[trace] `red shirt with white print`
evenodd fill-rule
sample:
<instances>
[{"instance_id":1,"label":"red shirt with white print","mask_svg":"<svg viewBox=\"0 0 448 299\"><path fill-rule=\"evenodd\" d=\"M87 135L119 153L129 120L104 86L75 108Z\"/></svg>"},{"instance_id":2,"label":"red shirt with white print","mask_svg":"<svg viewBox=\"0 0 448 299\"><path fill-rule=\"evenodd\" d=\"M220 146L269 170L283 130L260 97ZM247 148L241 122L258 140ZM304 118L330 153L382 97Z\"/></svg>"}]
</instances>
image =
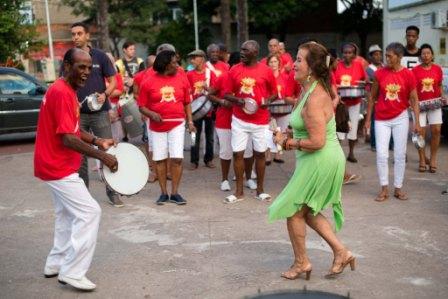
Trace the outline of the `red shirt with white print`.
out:
<instances>
[{"instance_id":1,"label":"red shirt with white print","mask_svg":"<svg viewBox=\"0 0 448 299\"><path fill-rule=\"evenodd\" d=\"M250 115L244 112L241 106L237 105L233 105L233 115L239 119L246 122L256 124L265 125L269 123L269 112L267 108L261 108L260 105L267 99L273 95L277 95L277 83L272 71L266 64L258 63L252 66L247 66L242 63L239 63L231 68L225 88L227 94L232 94L236 97L244 99L245 98L251 98L255 100L259 107L255 113Z\"/></svg>"},{"instance_id":2,"label":"red shirt with white print","mask_svg":"<svg viewBox=\"0 0 448 299\"><path fill-rule=\"evenodd\" d=\"M348 68L343 61L338 62L336 69L333 73L334 73L334 78L337 85L342 87L357 86L359 81L365 81L367 77L365 70L361 62L357 60L353 60L351 65ZM361 102L361 98L341 98L347 106L353 106L358 104Z\"/></svg>"},{"instance_id":3,"label":"red shirt with white print","mask_svg":"<svg viewBox=\"0 0 448 299\"><path fill-rule=\"evenodd\" d=\"M214 64L209 61L208 61L206 65L214 74L218 79L222 74L223 74L228 72L230 68L230 65L222 61L218 61L215 63Z\"/></svg>"},{"instance_id":4,"label":"red shirt with white print","mask_svg":"<svg viewBox=\"0 0 448 299\"><path fill-rule=\"evenodd\" d=\"M442 95L441 85L443 80L443 72L440 66L436 64L432 64L430 68L428 69L423 68L422 63L412 69L414 75L416 80L416 85L418 97L419 101L423 101L441 97Z\"/></svg>"},{"instance_id":5,"label":"red shirt with white print","mask_svg":"<svg viewBox=\"0 0 448 299\"><path fill-rule=\"evenodd\" d=\"M395 118L409 107L409 100L410 94L416 87L416 80L411 70L403 68L399 71L394 71L387 67L379 69L375 73L375 77L378 82L379 94L375 108L375 120L387 120Z\"/></svg>"},{"instance_id":6,"label":"red shirt with white print","mask_svg":"<svg viewBox=\"0 0 448 299\"><path fill-rule=\"evenodd\" d=\"M187 72L187 77L190 85L192 98L193 101L197 99L197 98L206 94L207 79L206 76L207 71L204 69L205 70L201 73L196 70L192 70ZM210 76L209 80L208 87L214 86L216 85L216 81L217 79L215 75L212 71L209 71L209 76ZM212 115L212 108L207 115L209 117L213 116Z\"/></svg>"},{"instance_id":7,"label":"red shirt with white print","mask_svg":"<svg viewBox=\"0 0 448 299\"><path fill-rule=\"evenodd\" d=\"M58 78L49 88L43 98L40 109L36 137L34 157L34 175L39 178L45 181L54 180L58 180L77 172L80 168L82 155L80 153L65 146L62 138L64 134L72 134L80 138L80 107L75 90L62 78Z\"/></svg>"},{"instance_id":8,"label":"red shirt with white print","mask_svg":"<svg viewBox=\"0 0 448 299\"><path fill-rule=\"evenodd\" d=\"M224 107L220 105L219 105L217 109L216 114L215 127L221 129L231 129L232 107ZM225 92L225 85L228 79L228 73L223 73L219 78L216 83L214 87L218 92L217 96L220 98L224 98Z\"/></svg>"},{"instance_id":9,"label":"red shirt with white print","mask_svg":"<svg viewBox=\"0 0 448 299\"><path fill-rule=\"evenodd\" d=\"M163 75L153 72L150 76L151 80L147 80L142 83L141 89L139 95L139 105L147 108L150 110L160 114L162 119L185 119L185 115L184 106L191 102L190 91L190 87L188 82L184 73L177 72L174 76L169 76ZM167 132L179 125L183 121L168 121L156 122L152 120L150 122L150 130L158 132Z\"/></svg>"}]
</instances>

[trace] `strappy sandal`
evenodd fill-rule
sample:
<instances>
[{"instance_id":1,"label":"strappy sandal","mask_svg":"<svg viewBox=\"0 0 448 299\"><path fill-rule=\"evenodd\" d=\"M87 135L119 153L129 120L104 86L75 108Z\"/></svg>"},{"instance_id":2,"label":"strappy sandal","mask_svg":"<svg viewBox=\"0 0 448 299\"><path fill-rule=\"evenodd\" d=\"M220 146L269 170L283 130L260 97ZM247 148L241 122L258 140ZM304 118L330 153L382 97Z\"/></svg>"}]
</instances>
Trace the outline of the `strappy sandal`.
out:
<instances>
[{"instance_id":1,"label":"strappy sandal","mask_svg":"<svg viewBox=\"0 0 448 299\"><path fill-rule=\"evenodd\" d=\"M435 166L430 166L429 168L429 172L432 173L436 173L437 169L437 167Z\"/></svg>"},{"instance_id":2,"label":"strappy sandal","mask_svg":"<svg viewBox=\"0 0 448 299\"><path fill-rule=\"evenodd\" d=\"M400 191L401 192L394 192L394 197L400 200L408 200L408 196L404 193Z\"/></svg>"},{"instance_id":3,"label":"strappy sandal","mask_svg":"<svg viewBox=\"0 0 448 299\"><path fill-rule=\"evenodd\" d=\"M419 165L418 171L421 173L426 172L427 168L426 165Z\"/></svg>"},{"instance_id":4,"label":"strappy sandal","mask_svg":"<svg viewBox=\"0 0 448 299\"><path fill-rule=\"evenodd\" d=\"M387 194L382 194L378 195L375 199L375 201L379 202L383 202L389 199L389 195Z\"/></svg>"}]
</instances>

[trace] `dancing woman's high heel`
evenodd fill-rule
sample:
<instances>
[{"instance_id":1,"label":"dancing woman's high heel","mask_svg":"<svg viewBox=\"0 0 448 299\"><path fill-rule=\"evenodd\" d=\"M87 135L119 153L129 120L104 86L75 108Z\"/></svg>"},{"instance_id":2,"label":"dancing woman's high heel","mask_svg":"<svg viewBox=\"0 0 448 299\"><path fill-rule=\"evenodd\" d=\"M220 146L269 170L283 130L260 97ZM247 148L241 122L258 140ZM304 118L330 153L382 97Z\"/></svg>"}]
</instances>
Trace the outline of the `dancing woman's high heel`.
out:
<instances>
[{"instance_id":1,"label":"dancing woman's high heel","mask_svg":"<svg viewBox=\"0 0 448 299\"><path fill-rule=\"evenodd\" d=\"M310 280L312 269L311 265L307 268L292 268L289 270L281 274L281 277L292 280L299 278L302 273L305 273L306 276L305 277L306 280Z\"/></svg>"},{"instance_id":2,"label":"dancing woman's high heel","mask_svg":"<svg viewBox=\"0 0 448 299\"><path fill-rule=\"evenodd\" d=\"M355 269L356 263L356 259L352 254L351 252L348 252L348 258L342 263L339 265L335 265L333 262L333 267L332 267L327 275L325 275L325 278L333 278L342 273L347 265L350 265L351 270L354 271Z\"/></svg>"}]
</instances>

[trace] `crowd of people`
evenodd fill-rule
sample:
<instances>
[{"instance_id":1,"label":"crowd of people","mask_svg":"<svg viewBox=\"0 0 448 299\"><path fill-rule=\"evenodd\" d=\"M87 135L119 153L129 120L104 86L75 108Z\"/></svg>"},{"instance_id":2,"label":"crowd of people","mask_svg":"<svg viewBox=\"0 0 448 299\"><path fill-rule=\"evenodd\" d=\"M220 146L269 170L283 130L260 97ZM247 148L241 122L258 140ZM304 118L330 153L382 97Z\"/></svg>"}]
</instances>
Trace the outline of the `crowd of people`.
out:
<instances>
[{"instance_id":1,"label":"crowd of people","mask_svg":"<svg viewBox=\"0 0 448 299\"><path fill-rule=\"evenodd\" d=\"M332 277L342 272L347 265L355 270L355 257L337 238L328 220L320 212L330 205L333 210L336 231L340 230L344 221L341 199L342 184L355 183L361 177L346 170L346 161L356 164L355 147L362 127L376 154L377 168L381 190L375 200L384 201L389 198L388 165L389 147L394 151L394 197L405 201L409 196L403 191L410 113L413 119L412 131L425 138L424 128L430 127L430 157L426 158L425 147L419 149L419 171L436 172L441 122L441 108L443 95L441 67L433 63L434 53L430 45L416 46L420 30L413 25L406 29L407 46L394 42L385 47L385 64L382 49L377 45L370 46L368 61L361 57L356 43L346 43L341 47L342 59L338 58L316 41L308 40L299 44L295 60L286 52L284 44L273 38L268 43L269 54L261 60L259 44L254 39L243 42L239 52L229 54L223 45L210 43L205 52L198 48L187 55L189 66L187 71L180 66L180 59L173 44L158 45L155 55L149 55L146 60L136 57L135 43L128 41L123 44L123 57L116 61L114 57L90 46L88 26L76 22L71 28L74 47L65 54L60 78L51 85L43 101L39 118L35 156L35 175L47 183L53 195L56 215L54 246L48 257L44 271L46 277L58 276L59 282L84 290L92 290L97 286L85 277L93 256L101 211L98 204L89 193L87 157L97 158L113 172L119 168L116 158L103 151L122 141L144 144L152 173L148 181L160 183L160 195L155 201L159 206L169 202L184 206L188 201L178 192L182 178L185 141L191 134L190 169L194 172L200 165L201 132L204 128L205 142L204 166L214 170L214 137L218 138L221 179L215 186L226 192L231 191L230 172L232 161L236 181L234 191L223 199L225 204L232 204L245 200L244 187L256 190L255 199L268 202L273 198L264 188L266 166L272 163L283 163L282 150L295 150L297 163L293 176L269 207L269 220L287 219L287 227L294 253L294 263L282 276L288 279L296 279L304 272L308 280L313 269L305 247L306 225L317 231L333 250L334 260L327 276ZM124 205L118 194L106 186L109 202L117 208ZM99 110L92 111L85 100L93 94L102 105ZM134 103L138 117L126 115L124 103ZM348 138L349 151L346 158L339 143ZM420 64L411 63L407 56L419 58ZM211 109L199 114L208 102Z\"/></svg>"}]
</instances>

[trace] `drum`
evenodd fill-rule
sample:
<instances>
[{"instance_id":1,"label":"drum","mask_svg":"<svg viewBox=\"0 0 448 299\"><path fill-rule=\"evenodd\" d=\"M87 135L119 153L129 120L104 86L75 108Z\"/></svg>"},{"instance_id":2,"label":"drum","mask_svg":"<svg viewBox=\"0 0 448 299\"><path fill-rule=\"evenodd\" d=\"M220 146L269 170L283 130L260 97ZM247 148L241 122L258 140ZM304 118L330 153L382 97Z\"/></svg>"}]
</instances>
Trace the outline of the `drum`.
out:
<instances>
[{"instance_id":1,"label":"drum","mask_svg":"<svg viewBox=\"0 0 448 299\"><path fill-rule=\"evenodd\" d=\"M192 101L191 106L192 112L192 116L193 120L197 120L202 118L208 114L211 110L212 109L212 105L211 101L208 100L206 96L201 96L196 99Z\"/></svg>"},{"instance_id":2,"label":"drum","mask_svg":"<svg viewBox=\"0 0 448 299\"><path fill-rule=\"evenodd\" d=\"M251 98L245 98L244 100L243 111L247 114L251 115L255 113L258 109L258 105L256 101L257 100L255 100Z\"/></svg>"},{"instance_id":3,"label":"drum","mask_svg":"<svg viewBox=\"0 0 448 299\"><path fill-rule=\"evenodd\" d=\"M283 100L277 100L273 102L268 106L268 107L271 114L274 115L281 115L288 114L292 112L293 106L289 104L285 103L285 101Z\"/></svg>"},{"instance_id":4,"label":"drum","mask_svg":"<svg viewBox=\"0 0 448 299\"><path fill-rule=\"evenodd\" d=\"M118 170L114 173L111 172L109 168L105 166L101 168L100 173L104 181L111 189L120 194L129 196L138 193L146 185L149 174L149 168L147 158L140 149L129 143L119 143L116 147L112 147L107 150L107 153L115 156L118 161Z\"/></svg>"},{"instance_id":5,"label":"drum","mask_svg":"<svg viewBox=\"0 0 448 299\"><path fill-rule=\"evenodd\" d=\"M361 85L357 86L339 86L338 88L338 92L341 98L360 98L365 96L365 87Z\"/></svg>"},{"instance_id":6,"label":"drum","mask_svg":"<svg viewBox=\"0 0 448 299\"><path fill-rule=\"evenodd\" d=\"M433 98L435 99L424 100L419 102L419 107L421 112L424 112L432 110L436 110L440 108L441 108L443 103L442 98Z\"/></svg>"},{"instance_id":7,"label":"drum","mask_svg":"<svg viewBox=\"0 0 448 299\"><path fill-rule=\"evenodd\" d=\"M119 104L122 109L122 123L125 130L130 138L134 138L143 134L143 123L140 111L136 102L132 97L124 97L120 99Z\"/></svg>"},{"instance_id":8,"label":"drum","mask_svg":"<svg viewBox=\"0 0 448 299\"><path fill-rule=\"evenodd\" d=\"M88 96L87 96L85 100L87 103L88 108L92 111L96 111L100 110L103 104L104 103L99 103L96 94L92 94Z\"/></svg>"}]
</instances>

